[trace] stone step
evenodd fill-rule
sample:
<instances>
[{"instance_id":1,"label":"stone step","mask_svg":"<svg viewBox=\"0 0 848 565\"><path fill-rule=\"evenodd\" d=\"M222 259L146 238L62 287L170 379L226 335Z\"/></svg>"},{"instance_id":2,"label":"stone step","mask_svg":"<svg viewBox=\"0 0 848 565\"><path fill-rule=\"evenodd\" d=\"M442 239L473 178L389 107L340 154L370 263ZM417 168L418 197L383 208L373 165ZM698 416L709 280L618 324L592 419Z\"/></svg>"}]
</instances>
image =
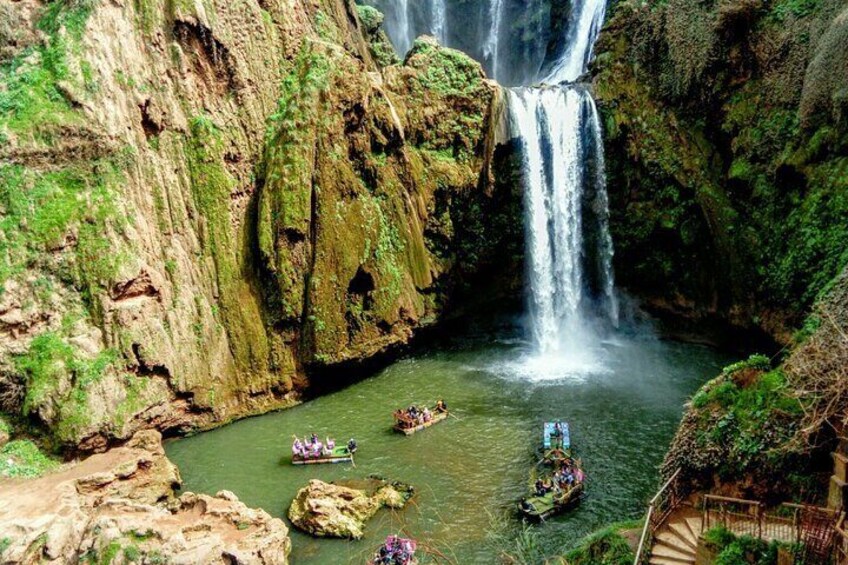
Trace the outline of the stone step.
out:
<instances>
[{"instance_id":1,"label":"stone step","mask_svg":"<svg viewBox=\"0 0 848 565\"><path fill-rule=\"evenodd\" d=\"M651 556L665 558L680 563L695 563L695 552L690 550L668 547L662 543L658 543L651 549Z\"/></svg>"},{"instance_id":2,"label":"stone step","mask_svg":"<svg viewBox=\"0 0 848 565\"><path fill-rule=\"evenodd\" d=\"M695 539L697 546L697 541L704 532L702 532L702 518L686 518L685 522Z\"/></svg>"},{"instance_id":3,"label":"stone step","mask_svg":"<svg viewBox=\"0 0 848 565\"><path fill-rule=\"evenodd\" d=\"M697 549L698 541L697 537L685 520L670 522L668 525L670 531L679 537L693 549Z\"/></svg>"},{"instance_id":4,"label":"stone step","mask_svg":"<svg viewBox=\"0 0 848 565\"><path fill-rule=\"evenodd\" d=\"M689 541L671 531L665 530L656 535L655 540L655 544L660 544L666 547L685 553L696 550L697 546L689 544Z\"/></svg>"}]
</instances>

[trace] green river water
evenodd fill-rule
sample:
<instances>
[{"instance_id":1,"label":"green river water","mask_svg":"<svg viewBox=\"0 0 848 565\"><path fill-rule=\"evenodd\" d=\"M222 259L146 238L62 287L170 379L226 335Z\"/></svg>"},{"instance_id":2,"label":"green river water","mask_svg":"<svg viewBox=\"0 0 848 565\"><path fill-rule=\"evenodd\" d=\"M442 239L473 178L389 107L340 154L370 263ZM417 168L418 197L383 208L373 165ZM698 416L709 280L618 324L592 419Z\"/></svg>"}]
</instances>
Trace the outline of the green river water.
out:
<instances>
[{"instance_id":1,"label":"green river water","mask_svg":"<svg viewBox=\"0 0 848 565\"><path fill-rule=\"evenodd\" d=\"M508 537L520 531L514 503L527 492L529 471L534 464L543 420L560 417L570 422L573 442L587 474L587 498L575 509L536 527L549 552L572 546L580 537L612 521L638 517L658 484L658 467L682 414L684 401L730 359L709 348L624 334L598 344L586 359L561 371L526 362L526 346L506 332L485 333L446 340L400 360L364 380L291 409L249 419L167 444L167 454L181 469L185 490L213 494L222 489L232 490L242 501L283 518L295 493L313 477L327 481L358 479L373 473L412 484L418 489L410 505L401 512L381 511L368 526L363 541L320 540L292 531L292 562L300 564L362 563L388 533L403 532L461 563L497 563L498 545L486 534L494 525ZM291 436L314 432L343 441L355 436L361 447L352 465L293 466L289 463ZM391 431L393 409L413 403L433 404L439 396L447 400L456 417L408 438Z\"/></svg>"}]
</instances>

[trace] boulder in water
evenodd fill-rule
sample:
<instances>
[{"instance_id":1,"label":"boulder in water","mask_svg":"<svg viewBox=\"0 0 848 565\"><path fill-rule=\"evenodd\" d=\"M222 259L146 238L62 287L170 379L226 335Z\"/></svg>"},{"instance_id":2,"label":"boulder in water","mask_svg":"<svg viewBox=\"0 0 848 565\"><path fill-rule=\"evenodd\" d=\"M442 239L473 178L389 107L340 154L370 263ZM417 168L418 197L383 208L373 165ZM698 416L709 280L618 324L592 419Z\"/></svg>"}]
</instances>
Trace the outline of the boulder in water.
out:
<instances>
[{"instance_id":1,"label":"boulder in water","mask_svg":"<svg viewBox=\"0 0 848 565\"><path fill-rule=\"evenodd\" d=\"M296 528L318 537L332 537L360 539L363 535L365 523L382 507L397 509L403 508L413 493L412 487L399 483L393 483L380 479L371 479L370 483L362 488L354 488L312 479L309 484L298 492L288 511L288 517Z\"/></svg>"}]
</instances>

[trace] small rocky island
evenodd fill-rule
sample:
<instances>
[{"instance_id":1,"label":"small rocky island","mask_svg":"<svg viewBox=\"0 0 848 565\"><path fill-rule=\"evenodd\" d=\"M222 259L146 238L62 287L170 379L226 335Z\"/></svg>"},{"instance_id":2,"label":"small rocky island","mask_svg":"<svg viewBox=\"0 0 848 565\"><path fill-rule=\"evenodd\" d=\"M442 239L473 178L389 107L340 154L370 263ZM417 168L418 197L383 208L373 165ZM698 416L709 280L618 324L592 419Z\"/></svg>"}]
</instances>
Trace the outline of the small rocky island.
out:
<instances>
[{"instance_id":1,"label":"small rocky island","mask_svg":"<svg viewBox=\"0 0 848 565\"><path fill-rule=\"evenodd\" d=\"M296 528L318 537L330 537L360 539L364 533L365 523L382 508L399 509L403 508L414 493L413 487L397 482L391 482L377 478L371 478L361 484L356 484L357 488L328 483L318 480L310 480L309 484L300 490L289 508L288 517Z\"/></svg>"}]
</instances>

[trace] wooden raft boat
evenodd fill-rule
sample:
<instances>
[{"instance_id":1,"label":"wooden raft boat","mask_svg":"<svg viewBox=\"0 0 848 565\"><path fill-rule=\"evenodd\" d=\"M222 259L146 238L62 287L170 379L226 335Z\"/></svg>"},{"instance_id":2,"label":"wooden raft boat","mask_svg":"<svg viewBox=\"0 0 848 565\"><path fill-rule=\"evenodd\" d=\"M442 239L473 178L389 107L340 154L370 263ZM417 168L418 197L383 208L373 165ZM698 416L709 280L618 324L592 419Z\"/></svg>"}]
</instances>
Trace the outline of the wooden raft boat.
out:
<instances>
[{"instance_id":1,"label":"wooden raft boat","mask_svg":"<svg viewBox=\"0 0 848 565\"><path fill-rule=\"evenodd\" d=\"M522 499L518 505L519 512L526 518L536 521L543 520L569 508L578 502L583 497L585 489L585 480L579 460L573 458L570 437L570 429L567 421L544 422L542 438L542 457L538 464L544 465L546 478L542 481L549 486L552 482L554 474L561 469L570 468L575 478L571 485L563 485L557 489L552 488L543 495L533 494Z\"/></svg>"},{"instance_id":2,"label":"wooden raft boat","mask_svg":"<svg viewBox=\"0 0 848 565\"><path fill-rule=\"evenodd\" d=\"M525 517L534 521L539 521L544 520L551 516L564 511L579 502L584 492L584 482L574 483L568 490L558 492L551 491L542 496L533 496L522 499L518 506L520 513Z\"/></svg>"},{"instance_id":3,"label":"wooden raft boat","mask_svg":"<svg viewBox=\"0 0 848 565\"><path fill-rule=\"evenodd\" d=\"M426 422L416 422L406 418L401 419L396 414L395 421L394 430L405 435L411 435L447 419L449 414L449 411L437 412L434 409L430 420Z\"/></svg>"},{"instance_id":4,"label":"wooden raft boat","mask_svg":"<svg viewBox=\"0 0 848 565\"><path fill-rule=\"evenodd\" d=\"M292 454L292 465L330 464L340 463L353 461L353 453L345 446L337 446L328 454L321 454L317 456L308 456L304 457L298 454Z\"/></svg>"}]
</instances>

